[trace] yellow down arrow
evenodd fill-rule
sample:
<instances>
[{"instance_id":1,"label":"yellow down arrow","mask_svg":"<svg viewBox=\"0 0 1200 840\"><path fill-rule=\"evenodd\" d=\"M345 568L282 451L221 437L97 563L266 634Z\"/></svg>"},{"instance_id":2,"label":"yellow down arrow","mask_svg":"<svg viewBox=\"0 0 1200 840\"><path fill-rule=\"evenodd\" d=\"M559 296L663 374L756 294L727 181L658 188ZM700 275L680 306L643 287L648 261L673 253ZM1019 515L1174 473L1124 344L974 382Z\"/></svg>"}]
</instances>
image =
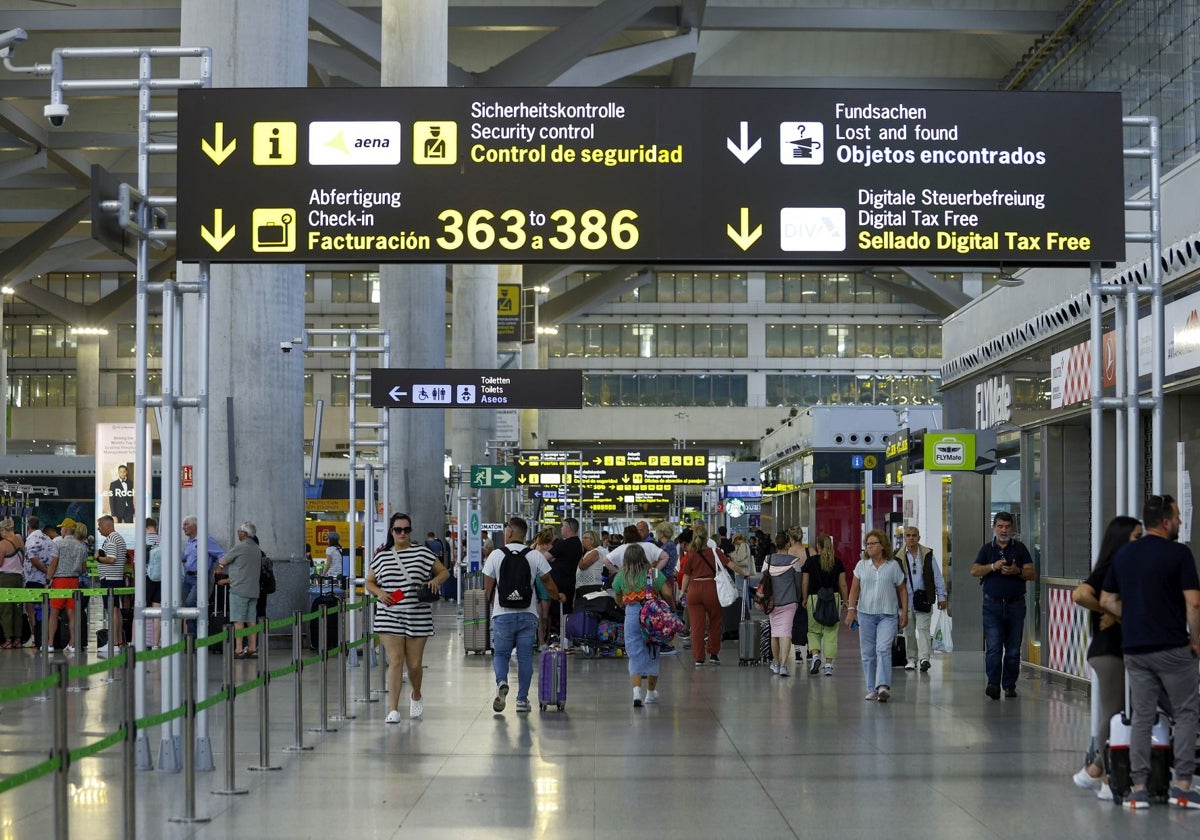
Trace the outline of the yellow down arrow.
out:
<instances>
[{"instance_id":1,"label":"yellow down arrow","mask_svg":"<svg viewBox=\"0 0 1200 840\"><path fill-rule=\"evenodd\" d=\"M228 145L224 145L224 122L215 122L214 144L210 145L207 139L202 139L202 148L206 155L219 166L236 148L236 138L232 139Z\"/></svg>"},{"instance_id":2,"label":"yellow down arrow","mask_svg":"<svg viewBox=\"0 0 1200 840\"><path fill-rule=\"evenodd\" d=\"M727 224L727 234L744 252L762 235L763 227L761 223L751 232L749 228L749 209L745 207L740 207L740 231L735 229L732 225Z\"/></svg>"},{"instance_id":3,"label":"yellow down arrow","mask_svg":"<svg viewBox=\"0 0 1200 840\"><path fill-rule=\"evenodd\" d=\"M223 231L223 209L214 209L213 229L211 233L207 227L201 225L201 236L215 251L219 252L234 238L236 231L236 226L230 226L227 231Z\"/></svg>"}]
</instances>

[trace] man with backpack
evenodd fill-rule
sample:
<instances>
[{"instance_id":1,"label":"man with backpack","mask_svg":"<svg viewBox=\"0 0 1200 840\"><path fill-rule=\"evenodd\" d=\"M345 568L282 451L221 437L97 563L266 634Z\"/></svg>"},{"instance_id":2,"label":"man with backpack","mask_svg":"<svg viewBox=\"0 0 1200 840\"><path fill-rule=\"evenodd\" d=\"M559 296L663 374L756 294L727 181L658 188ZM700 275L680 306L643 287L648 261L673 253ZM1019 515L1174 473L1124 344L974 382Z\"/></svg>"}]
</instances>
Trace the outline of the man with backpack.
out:
<instances>
[{"instance_id":1,"label":"man with backpack","mask_svg":"<svg viewBox=\"0 0 1200 840\"><path fill-rule=\"evenodd\" d=\"M529 690L533 673L533 649L536 638L538 615L533 578L540 578L552 600L564 603L565 597L558 589L551 574L550 564L541 553L523 545L528 526L524 519L513 515L506 523L503 532L504 546L492 551L485 560L483 569L486 598L492 605L493 661L496 689L492 704L494 712L503 712L509 691L508 676L511 655L515 646L518 662L518 685L516 708L517 713L530 713Z\"/></svg>"}]
</instances>

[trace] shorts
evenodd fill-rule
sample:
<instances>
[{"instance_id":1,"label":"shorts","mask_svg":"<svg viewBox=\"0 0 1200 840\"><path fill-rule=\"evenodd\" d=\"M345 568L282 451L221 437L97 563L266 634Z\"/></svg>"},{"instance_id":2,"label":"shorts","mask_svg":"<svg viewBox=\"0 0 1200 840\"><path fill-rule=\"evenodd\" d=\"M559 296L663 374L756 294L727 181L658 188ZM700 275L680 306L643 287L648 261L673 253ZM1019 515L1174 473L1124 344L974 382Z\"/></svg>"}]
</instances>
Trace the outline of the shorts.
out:
<instances>
[{"instance_id":1,"label":"shorts","mask_svg":"<svg viewBox=\"0 0 1200 840\"><path fill-rule=\"evenodd\" d=\"M117 578L103 579L99 580L97 588L102 588L107 591L103 595L103 604L106 611L109 609L109 597L107 589L117 589L126 587L124 578ZM118 595L113 596L117 603L117 606L121 606L123 597L124 596Z\"/></svg>"},{"instance_id":2,"label":"shorts","mask_svg":"<svg viewBox=\"0 0 1200 840\"><path fill-rule=\"evenodd\" d=\"M56 577L52 580L51 589L74 589L78 588L79 582L79 577ZM51 609L60 609L73 610L74 604L74 598L51 598Z\"/></svg>"},{"instance_id":3,"label":"shorts","mask_svg":"<svg viewBox=\"0 0 1200 840\"><path fill-rule=\"evenodd\" d=\"M256 612L257 598L250 598L230 593L229 599L229 613L228 620L232 622L239 622L253 625L256 619Z\"/></svg>"}]
</instances>

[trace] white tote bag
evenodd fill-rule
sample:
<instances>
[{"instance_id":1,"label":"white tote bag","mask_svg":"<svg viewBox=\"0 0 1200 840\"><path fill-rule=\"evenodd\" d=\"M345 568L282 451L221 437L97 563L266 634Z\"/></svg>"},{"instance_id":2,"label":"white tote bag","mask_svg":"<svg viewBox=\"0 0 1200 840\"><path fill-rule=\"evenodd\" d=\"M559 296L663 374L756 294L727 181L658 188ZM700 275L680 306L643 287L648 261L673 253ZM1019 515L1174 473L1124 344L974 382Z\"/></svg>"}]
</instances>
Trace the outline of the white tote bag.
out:
<instances>
[{"instance_id":1,"label":"white tote bag","mask_svg":"<svg viewBox=\"0 0 1200 840\"><path fill-rule=\"evenodd\" d=\"M737 588L727 569L715 554L714 561L716 567L715 580L719 603L723 607L727 607L733 604L738 597Z\"/></svg>"}]
</instances>

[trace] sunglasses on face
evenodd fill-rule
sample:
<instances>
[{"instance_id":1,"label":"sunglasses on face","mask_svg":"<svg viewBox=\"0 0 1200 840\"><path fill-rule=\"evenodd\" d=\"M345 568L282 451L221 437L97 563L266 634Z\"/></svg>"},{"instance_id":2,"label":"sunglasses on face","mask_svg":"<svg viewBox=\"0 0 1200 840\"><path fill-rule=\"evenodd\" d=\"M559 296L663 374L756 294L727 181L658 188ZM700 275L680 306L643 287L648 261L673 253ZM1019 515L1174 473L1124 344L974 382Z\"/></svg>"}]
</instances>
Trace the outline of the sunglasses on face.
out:
<instances>
[{"instance_id":1,"label":"sunglasses on face","mask_svg":"<svg viewBox=\"0 0 1200 840\"><path fill-rule=\"evenodd\" d=\"M391 529L393 533L397 533L404 534L411 533L414 529L410 526L395 526Z\"/></svg>"}]
</instances>

